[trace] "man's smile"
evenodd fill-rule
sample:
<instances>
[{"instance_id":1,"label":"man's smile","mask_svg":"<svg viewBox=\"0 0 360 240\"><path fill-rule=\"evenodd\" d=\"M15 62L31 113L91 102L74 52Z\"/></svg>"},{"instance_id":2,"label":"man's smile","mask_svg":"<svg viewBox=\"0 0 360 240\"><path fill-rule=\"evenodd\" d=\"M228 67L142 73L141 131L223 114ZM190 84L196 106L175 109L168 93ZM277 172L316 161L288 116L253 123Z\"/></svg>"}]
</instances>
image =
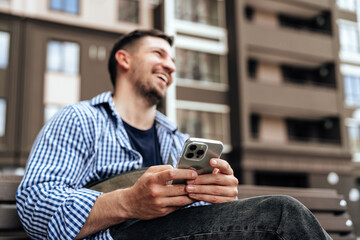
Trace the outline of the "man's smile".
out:
<instances>
[{"instance_id":1,"label":"man's smile","mask_svg":"<svg viewBox=\"0 0 360 240\"><path fill-rule=\"evenodd\" d=\"M156 73L156 76L162 80L167 84L168 84L169 80L169 79L165 74L161 73Z\"/></svg>"}]
</instances>

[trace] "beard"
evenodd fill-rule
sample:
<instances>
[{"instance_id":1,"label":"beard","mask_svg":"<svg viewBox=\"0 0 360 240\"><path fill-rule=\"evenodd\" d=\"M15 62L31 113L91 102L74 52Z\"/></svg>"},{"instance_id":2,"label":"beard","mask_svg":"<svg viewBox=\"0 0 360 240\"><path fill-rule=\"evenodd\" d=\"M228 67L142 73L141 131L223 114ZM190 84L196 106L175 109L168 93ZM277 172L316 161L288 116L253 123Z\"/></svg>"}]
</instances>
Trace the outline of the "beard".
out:
<instances>
[{"instance_id":1,"label":"beard","mask_svg":"<svg viewBox=\"0 0 360 240\"><path fill-rule=\"evenodd\" d=\"M149 106L157 105L163 98L163 95L159 93L159 92L155 87L148 83L140 80L135 83L136 92L148 102Z\"/></svg>"},{"instance_id":2,"label":"beard","mask_svg":"<svg viewBox=\"0 0 360 240\"><path fill-rule=\"evenodd\" d=\"M152 78L154 77L152 74L157 71L157 67L154 67L151 69L144 68L149 64L143 61L139 60L134 64L135 68L134 66L130 71L131 71L132 80L134 88L138 96L142 97L148 104L149 106L153 106L156 105L164 98L165 94L161 91L162 90L157 88ZM148 74L151 73L151 75Z\"/></svg>"}]
</instances>

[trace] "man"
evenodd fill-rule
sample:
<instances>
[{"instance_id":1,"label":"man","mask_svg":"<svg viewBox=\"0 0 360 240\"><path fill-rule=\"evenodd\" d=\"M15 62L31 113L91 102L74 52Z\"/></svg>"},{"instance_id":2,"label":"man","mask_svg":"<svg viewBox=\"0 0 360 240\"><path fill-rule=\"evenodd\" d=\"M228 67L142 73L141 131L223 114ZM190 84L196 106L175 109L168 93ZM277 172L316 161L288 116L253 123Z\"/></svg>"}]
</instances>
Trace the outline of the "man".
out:
<instances>
[{"instance_id":1,"label":"man","mask_svg":"<svg viewBox=\"0 0 360 240\"><path fill-rule=\"evenodd\" d=\"M109 60L109 70L115 93L103 93L90 100L66 107L49 122L44 127L37 138L29 158L26 172L17 192L18 211L25 229L30 236L37 239L131 239L287 239L330 239L310 212L302 205L292 198L279 196L254 198L235 202L238 182L229 164L222 159L213 159L209 162L215 169L212 174L198 175L194 170L174 168L187 136L178 132L176 126L156 110L156 104L165 97L168 86L172 84L175 67L171 49L172 39L163 33L155 30L148 31L135 31L126 35L115 44ZM89 183L136 169L151 166L131 187L103 193L84 188ZM186 184L172 185L167 182L178 179L186 179ZM173 166L166 165L171 158ZM207 203L214 204L209 206L199 206Z\"/></svg>"}]
</instances>

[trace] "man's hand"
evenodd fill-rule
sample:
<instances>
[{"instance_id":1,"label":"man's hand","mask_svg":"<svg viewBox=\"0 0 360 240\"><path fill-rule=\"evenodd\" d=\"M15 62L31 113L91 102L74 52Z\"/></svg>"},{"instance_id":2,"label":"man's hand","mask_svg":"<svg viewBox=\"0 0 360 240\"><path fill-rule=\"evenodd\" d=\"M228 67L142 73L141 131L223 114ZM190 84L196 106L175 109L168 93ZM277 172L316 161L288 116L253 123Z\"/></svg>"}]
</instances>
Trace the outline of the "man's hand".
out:
<instances>
[{"instance_id":1,"label":"man's hand","mask_svg":"<svg viewBox=\"0 0 360 240\"><path fill-rule=\"evenodd\" d=\"M187 183L186 190L189 197L195 200L199 201L203 201L211 203L219 203L231 201L236 199L238 192L237 188L238 182L237 178L233 175L233 171L229 163L224 160L220 159L210 159L210 165L215 168L212 174L208 174L200 175L194 180L188 180Z\"/></svg>"},{"instance_id":2,"label":"man's hand","mask_svg":"<svg viewBox=\"0 0 360 240\"><path fill-rule=\"evenodd\" d=\"M164 216L196 201L188 196L185 189L186 185L179 184L177 185L168 185L168 182L177 179L193 180L198 176L195 170L176 169L169 165L158 166L150 167L134 185L123 192L123 197L121 198L126 207L128 218L136 218L146 220Z\"/></svg>"},{"instance_id":3,"label":"man's hand","mask_svg":"<svg viewBox=\"0 0 360 240\"><path fill-rule=\"evenodd\" d=\"M89 215L82 229L76 237L77 240L99 231L133 218L146 220L164 216L180 208L195 202L196 200L189 198L185 189L186 185L168 185L168 182L177 179L193 180L198 176L195 170L175 169L169 165L158 166L150 167L137 181L132 187L124 189L120 189L100 195L93 206Z\"/></svg>"}]
</instances>

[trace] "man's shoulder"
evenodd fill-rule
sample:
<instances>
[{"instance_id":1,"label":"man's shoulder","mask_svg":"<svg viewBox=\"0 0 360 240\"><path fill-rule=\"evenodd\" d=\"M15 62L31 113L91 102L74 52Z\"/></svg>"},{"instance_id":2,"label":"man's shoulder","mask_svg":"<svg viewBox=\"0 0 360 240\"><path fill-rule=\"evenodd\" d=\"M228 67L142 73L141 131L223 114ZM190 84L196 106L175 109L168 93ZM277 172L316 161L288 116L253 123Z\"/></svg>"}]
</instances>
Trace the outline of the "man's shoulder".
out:
<instances>
[{"instance_id":1,"label":"man's shoulder","mask_svg":"<svg viewBox=\"0 0 360 240\"><path fill-rule=\"evenodd\" d=\"M101 103L98 99L104 98L104 95L109 95L109 93L102 93L93 98L89 100L85 100L71 105L66 106L55 115L47 124L65 123L63 122L74 121L80 123L81 125L85 124L86 125L91 124L91 125L100 123L104 121L107 121L110 117L108 109L109 109L105 101Z\"/></svg>"},{"instance_id":2,"label":"man's shoulder","mask_svg":"<svg viewBox=\"0 0 360 240\"><path fill-rule=\"evenodd\" d=\"M74 104L69 106L73 111L82 116L95 117L103 116L107 112L105 108L109 108L109 102L111 97L111 93L109 92L105 92L100 94L89 100L85 100Z\"/></svg>"}]
</instances>

